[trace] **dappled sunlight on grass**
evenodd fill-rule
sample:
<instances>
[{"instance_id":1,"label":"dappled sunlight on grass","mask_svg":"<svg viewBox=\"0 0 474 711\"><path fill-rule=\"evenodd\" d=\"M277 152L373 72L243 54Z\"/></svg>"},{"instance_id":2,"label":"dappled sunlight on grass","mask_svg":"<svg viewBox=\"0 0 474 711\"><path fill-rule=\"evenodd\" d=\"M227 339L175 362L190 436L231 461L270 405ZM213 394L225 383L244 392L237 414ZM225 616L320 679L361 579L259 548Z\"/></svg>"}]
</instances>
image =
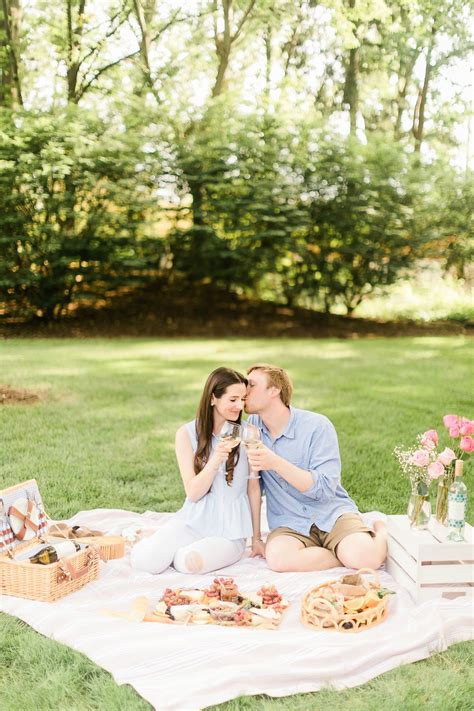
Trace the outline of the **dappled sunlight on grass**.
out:
<instances>
[{"instance_id":1,"label":"dappled sunlight on grass","mask_svg":"<svg viewBox=\"0 0 474 711\"><path fill-rule=\"evenodd\" d=\"M454 318L467 320L474 317L474 289L469 284L450 275L443 274L441 265L433 262L420 269L416 275L410 280L399 281L385 289L385 295L377 295L377 290L366 298L356 310L357 316L372 318L381 318L387 320L399 318L417 319L423 321L430 321L438 319Z\"/></svg>"},{"instance_id":2,"label":"dappled sunlight on grass","mask_svg":"<svg viewBox=\"0 0 474 711\"><path fill-rule=\"evenodd\" d=\"M323 348L317 350L310 356L316 360L332 360L360 358L362 357L360 352L354 347L350 346L346 343L342 344L338 343L325 343Z\"/></svg>"},{"instance_id":3,"label":"dappled sunlight on grass","mask_svg":"<svg viewBox=\"0 0 474 711\"><path fill-rule=\"evenodd\" d=\"M66 378L70 376L74 376L73 377L81 375L86 371L87 367L68 367L60 365L54 367L50 367L46 366L41 368L41 373L44 377L49 376L61 378Z\"/></svg>"},{"instance_id":4,"label":"dappled sunlight on grass","mask_svg":"<svg viewBox=\"0 0 474 711\"><path fill-rule=\"evenodd\" d=\"M353 472L361 472L356 498L366 506L378 506L369 482L384 461L384 471L397 471L390 452L400 439L412 437L421 429L437 425L446 410L469 412L469 398L465 383L469 381L472 358L472 343L464 337L342 341L338 340L201 340L183 341L133 339L77 341L8 341L0 344L4 377L19 386L40 387L47 391L47 400L27 413L19 408L10 409L3 444L12 464L7 473L11 482L39 473L47 481L73 480L63 504L65 514L84 496L77 482L94 468L98 482L95 497L105 507L123 496L121 485L114 489L113 481L127 481L128 471L147 481L160 481L161 490L167 482L166 506L178 507L182 493L177 488L178 477L173 448L174 434L179 425L193 418L205 378L214 367L225 364L243 371L255 361L274 362L288 368L295 385L294 405L329 415L337 427L344 460L344 476L352 483ZM137 483L132 497L127 486L127 504L134 509L150 508L150 499L157 500L152 490L144 490ZM19 435L24 442L18 447Z\"/></svg>"},{"instance_id":5,"label":"dappled sunlight on grass","mask_svg":"<svg viewBox=\"0 0 474 711\"><path fill-rule=\"evenodd\" d=\"M468 383L472 381L473 348L469 338L438 338L354 340L201 340L183 341L132 339L76 341L0 341L1 381L46 392L46 399L32 406L0 406L2 441L0 480L4 486L32 478L37 478L49 516L60 519L89 508L122 508L139 511L174 511L184 502L184 492L176 462L173 443L177 427L194 418L205 377L220 364L244 371L252 362L270 361L288 368L295 385L293 405L324 413L333 421L338 432L343 466L342 481L362 511L378 509L390 514L405 511L409 488L392 453L395 445L412 442L417 433L432 427L442 430L441 418L447 411L473 415ZM356 690L344 692L323 689L316 694L281 699L253 698L238 699L217 708L228 709L342 709L347 705L359 711L368 709L419 708L429 703L417 695L416 679L423 677L423 669L442 675L446 659L461 662L450 688L451 697L470 658L467 644L426 662L390 672ZM46 661L72 673L71 689L82 677L83 668L97 678L91 682L97 709L145 709L140 699L124 687L117 687L109 675L67 649L55 659L54 650L62 648L22 627L20 636L29 642L19 652L44 656L44 644L52 651ZM466 467L466 483L473 489L473 465ZM7 619L5 634L17 630L15 621ZM467 690L458 708L468 708ZM468 517L472 522L474 509L471 496ZM439 699L449 686L439 685ZM48 698L51 708L61 708L53 699Z\"/></svg>"}]
</instances>

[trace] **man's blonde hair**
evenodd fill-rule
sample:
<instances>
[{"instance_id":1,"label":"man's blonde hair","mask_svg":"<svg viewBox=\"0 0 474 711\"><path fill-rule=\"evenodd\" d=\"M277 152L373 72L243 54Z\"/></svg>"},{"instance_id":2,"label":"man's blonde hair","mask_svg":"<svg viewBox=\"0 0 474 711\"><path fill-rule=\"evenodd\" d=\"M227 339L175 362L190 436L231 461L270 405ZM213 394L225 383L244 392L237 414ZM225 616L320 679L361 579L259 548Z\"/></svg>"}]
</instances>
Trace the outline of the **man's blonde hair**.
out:
<instances>
[{"instance_id":1,"label":"man's blonde hair","mask_svg":"<svg viewBox=\"0 0 474 711\"><path fill-rule=\"evenodd\" d=\"M260 370L266 374L269 387L274 386L280 390L280 398L284 405L288 407L290 405L293 388L291 381L287 372L282 368L269 364L261 363L259 364L254 364L247 369L247 375L256 370Z\"/></svg>"}]
</instances>

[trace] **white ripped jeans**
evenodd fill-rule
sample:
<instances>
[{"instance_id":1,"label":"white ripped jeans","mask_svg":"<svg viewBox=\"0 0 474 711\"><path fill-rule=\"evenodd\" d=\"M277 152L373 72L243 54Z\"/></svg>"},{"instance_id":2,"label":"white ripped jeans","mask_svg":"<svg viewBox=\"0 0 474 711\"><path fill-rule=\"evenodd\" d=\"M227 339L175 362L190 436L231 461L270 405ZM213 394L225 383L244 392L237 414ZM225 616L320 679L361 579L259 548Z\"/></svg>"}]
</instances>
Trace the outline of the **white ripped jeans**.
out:
<instances>
[{"instance_id":1,"label":"white ripped jeans","mask_svg":"<svg viewBox=\"0 0 474 711\"><path fill-rule=\"evenodd\" d=\"M246 542L244 538L231 540L221 537L203 537L192 530L183 521L172 520L164 525L151 536L137 543L133 548L131 554L131 566L136 569L158 575L171 565L178 571L184 573L207 573L233 564L241 558L245 550Z\"/></svg>"}]
</instances>

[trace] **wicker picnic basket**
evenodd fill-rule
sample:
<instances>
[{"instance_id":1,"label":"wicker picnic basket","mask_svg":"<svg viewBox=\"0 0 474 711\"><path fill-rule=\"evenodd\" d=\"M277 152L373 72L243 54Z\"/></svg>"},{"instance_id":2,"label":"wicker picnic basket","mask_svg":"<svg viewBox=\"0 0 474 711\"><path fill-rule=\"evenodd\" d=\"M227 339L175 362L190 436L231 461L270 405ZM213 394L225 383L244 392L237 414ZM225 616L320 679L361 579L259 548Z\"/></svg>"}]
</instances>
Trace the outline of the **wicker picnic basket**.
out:
<instances>
[{"instance_id":1,"label":"wicker picnic basket","mask_svg":"<svg viewBox=\"0 0 474 711\"><path fill-rule=\"evenodd\" d=\"M99 535L97 531L92 535L87 535L86 530L81 527L77 526L72 527L62 521L58 523L52 523L48 528L48 534L76 541L81 544L87 544L97 549L102 560L108 561L124 557L125 553L125 539L121 536Z\"/></svg>"},{"instance_id":2,"label":"wicker picnic basket","mask_svg":"<svg viewBox=\"0 0 474 711\"><path fill-rule=\"evenodd\" d=\"M338 580L329 581L312 589L306 593L302 600L301 615L302 623L311 628L321 630L336 630L342 632L359 632L382 622L387 615L388 601L387 591L381 588L378 574L373 569L366 568L358 570L355 574L344 576ZM361 578L361 573L370 573L375 578L372 582Z\"/></svg>"},{"instance_id":3,"label":"wicker picnic basket","mask_svg":"<svg viewBox=\"0 0 474 711\"><path fill-rule=\"evenodd\" d=\"M100 556L104 561L108 561L124 557L125 553L125 539L121 536L113 536L103 535L90 537L86 536L81 536L74 539L79 543L89 545L98 549Z\"/></svg>"},{"instance_id":4,"label":"wicker picnic basket","mask_svg":"<svg viewBox=\"0 0 474 711\"><path fill-rule=\"evenodd\" d=\"M48 536L45 532L46 526L46 518L36 481L31 480L0 491L0 593L35 600L52 602L81 588L98 577L100 556L98 550L87 544L74 554L47 565L31 564L29 560L15 560L13 556L37 548L39 542L48 542ZM27 505L21 509L17 503L26 501ZM13 515L17 525L16 530L11 522Z\"/></svg>"}]
</instances>

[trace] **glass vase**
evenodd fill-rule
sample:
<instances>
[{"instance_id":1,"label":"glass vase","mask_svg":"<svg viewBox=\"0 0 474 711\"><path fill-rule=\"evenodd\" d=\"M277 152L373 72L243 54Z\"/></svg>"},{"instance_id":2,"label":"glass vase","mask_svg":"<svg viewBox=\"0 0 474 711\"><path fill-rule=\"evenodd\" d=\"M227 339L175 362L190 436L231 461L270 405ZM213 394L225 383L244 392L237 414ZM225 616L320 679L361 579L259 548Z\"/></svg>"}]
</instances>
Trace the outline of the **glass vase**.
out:
<instances>
[{"instance_id":1,"label":"glass vase","mask_svg":"<svg viewBox=\"0 0 474 711\"><path fill-rule=\"evenodd\" d=\"M441 525L447 526L448 493L449 488L453 481L453 475L450 473L442 478L438 484L436 501L435 518Z\"/></svg>"},{"instance_id":2,"label":"glass vase","mask_svg":"<svg viewBox=\"0 0 474 711\"><path fill-rule=\"evenodd\" d=\"M443 525L447 525L447 516L448 494L448 487L445 481L443 481L438 484L437 492L435 517L438 522Z\"/></svg>"},{"instance_id":3,"label":"glass vase","mask_svg":"<svg viewBox=\"0 0 474 711\"><path fill-rule=\"evenodd\" d=\"M414 488L409 499L407 513L411 527L412 527L418 530L425 530L428 526L431 515L431 504L428 492L420 494L416 487Z\"/></svg>"}]
</instances>

